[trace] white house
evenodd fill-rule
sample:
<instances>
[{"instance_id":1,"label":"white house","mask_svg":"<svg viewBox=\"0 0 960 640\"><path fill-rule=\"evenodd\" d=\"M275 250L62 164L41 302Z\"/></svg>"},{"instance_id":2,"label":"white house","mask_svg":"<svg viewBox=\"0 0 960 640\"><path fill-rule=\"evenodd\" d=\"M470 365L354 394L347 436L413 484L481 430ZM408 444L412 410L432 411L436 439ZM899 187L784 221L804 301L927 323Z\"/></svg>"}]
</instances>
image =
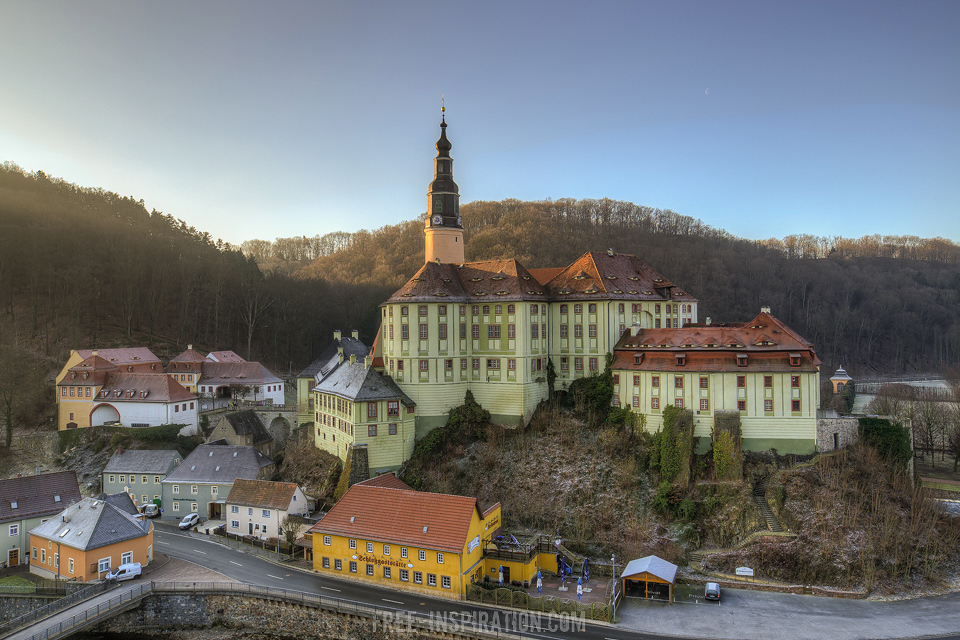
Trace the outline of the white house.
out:
<instances>
[{"instance_id":1,"label":"white house","mask_svg":"<svg viewBox=\"0 0 960 640\"><path fill-rule=\"evenodd\" d=\"M276 538L281 537L279 528L288 515L308 516L309 512L308 500L302 490L295 483L287 483L241 479L237 478L225 502L226 509L224 517L227 521L227 532L239 535L253 535L263 538Z\"/></svg>"}]
</instances>

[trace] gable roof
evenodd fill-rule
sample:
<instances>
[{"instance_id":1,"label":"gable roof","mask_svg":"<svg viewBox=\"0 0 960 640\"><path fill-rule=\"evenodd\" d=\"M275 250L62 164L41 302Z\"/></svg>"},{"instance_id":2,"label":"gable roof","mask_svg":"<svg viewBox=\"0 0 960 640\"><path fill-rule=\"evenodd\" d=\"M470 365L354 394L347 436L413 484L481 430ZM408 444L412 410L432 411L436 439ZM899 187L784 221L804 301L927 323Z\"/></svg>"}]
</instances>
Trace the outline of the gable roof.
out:
<instances>
[{"instance_id":1,"label":"gable roof","mask_svg":"<svg viewBox=\"0 0 960 640\"><path fill-rule=\"evenodd\" d=\"M656 556L651 555L643 558L631 560L624 569L621 575L621 579L636 575L642 573L649 573L670 583L674 583L678 566Z\"/></svg>"},{"instance_id":2,"label":"gable roof","mask_svg":"<svg viewBox=\"0 0 960 640\"><path fill-rule=\"evenodd\" d=\"M30 534L54 541L63 545L85 551L148 535L153 528L150 520L141 520L110 503L96 498L87 498L63 510L61 517L51 519L30 530Z\"/></svg>"},{"instance_id":3,"label":"gable roof","mask_svg":"<svg viewBox=\"0 0 960 640\"><path fill-rule=\"evenodd\" d=\"M299 485L292 483L276 482L238 478L234 483L226 500L228 504L269 509L284 510L288 509Z\"/></svg>"},{"instance_id":4,"label":"gable roof","mask_svg":"<svg viewBox=\"0 0 960 640\"><path fill-rule=\"evenodd\" d=\"M179 466L166 476L162 483L195 483L230 484L239 478L256 479L261 469L273 464L272 460L253 447L226 445L201 444L188 455Z\"/></svg>"},{"instance_id":5,"label":"gable roof","mask_svg":"<svg viewBox=\"0 0 960 640\"><path fill-rule=\"evenodd\" d=\"M401 544L460 554L466 545L470 524L475 513L482 520L476 498L430 493L359 483L352 486L341 499L309 532Z\"/></svg>"},{"instance_id":6,"label":"gable roof","mask_svg":"<svg viewBox=\"0 0 960 640\"><path fill-rule=\"evenodd\" d=\"M196 400L197 396L191 393L171 377L161 371L156 373L111 373L97 396L96 400L103 400L111 402L164 402L176 402Z\"/></svg>"},{"instance_id":7,"label":"gable roof","mask_svg":"<svg viewBox=\"0 0 960 640\"><path fill-rule=\"evenodd\" d=\"M243 363L248 362L232 350L224 350L222 351L213 351L208 354L207 359L215 362L226 363Z\"/></svg>"},{"instance_id":8,"label":"gable roof","mask_svg":"<svg viewBox=\"0 0 960 640\"><path fill-rule=\"evenodd\" d=\"M170 362L201 362L208 361L208 359L192 348L189 348L170 360Z\"/></svg>"},{"instance_id":9,"label":"gable roof","mask_svg":"<svg viewBox=\"0 0 960 640\"><path fill-rule=\"evenodd\" d=\"M267 430L258 414L253 409L249 409L225 414L222 419L227 420L237 435L249 435L253 438L252 443L255 445L274 440Z\"/></svg>"},{"instance_id":10,"label":"gable roof","mask_svg":"<svg viewBox=\"0 0 960 640\"><path fill-rule=\"evenodd\" d=\"M318 357L299 374L297 378L313 378L320 372L322 368L330 364L338 358L339 348L343 348L345 359L349 360L350 355L355 355L359 359L364 357L370 353L370 349L362 342L358 339L349 336L338 339L334 338Z\"/></svg>"},{"instance_id":11,"label":"gable roof","mask_svg":"<svg viewBox=\"0 0 960 640\"><path fill-rule=\"evenodd\" d=\"M94 355L95 350L98 357L117 366L148 364L159 364L160 360L149 348L143 347L132 347L128 348L106 349L93 350L95 349L79 349L75 351L84 361Z\"/></svg>"},{"instance_id":12,"label":"gable roof","mask_svg":"<svg viewBox=\"0 0 960 640\"><path fill-rule=\"evenodd\" d=\"M229 362L205 362L201 364L201 373L199 384L219 384L256 385L282 383L281 379L272 373L259 363L255 362Z\"/></svg>"},{"instance_id":13,"label":"gable roof","mask_svg":"<svg viewBox=\"0 0 960 640\"><path fill-rule=\"evenodd\" d=\"M357 483L356 484L368 486L375 486L398 489L409 490L414 490L408 485L407 485L398 478L394 472L390 472L388 473L382 474Z\"/></svg>"},{"instance_id":14,"label":"gable roof","mask_svg":"<svg viewBox=\"0 0 960 640\"><path fill-rule=\"evenodd\" d=\"M0 522L23 520L30 518L50 516L61 511L66 507L81 500L81 495L75 470L0 480Z\"/></svg>"},{"instance_id":15,"label":"gable roof","mask_svg":"<svg viewBox=\"0 0 960 640\"><path fill-rule=\"evenodd\" d=\"M175 462L182 458L177 450L139 450L123 449L116 452L109 460L104 468L103 473L128 473L165 474L175 466Z\"/></svg>"}]
</instances>

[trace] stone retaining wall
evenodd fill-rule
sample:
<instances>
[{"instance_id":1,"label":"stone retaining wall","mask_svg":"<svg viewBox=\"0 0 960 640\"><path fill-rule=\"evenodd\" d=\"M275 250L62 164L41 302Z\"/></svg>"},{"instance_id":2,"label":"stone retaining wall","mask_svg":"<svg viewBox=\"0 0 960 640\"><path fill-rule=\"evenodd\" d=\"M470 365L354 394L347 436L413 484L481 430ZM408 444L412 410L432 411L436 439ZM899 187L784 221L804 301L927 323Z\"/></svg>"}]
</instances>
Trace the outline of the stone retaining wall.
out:
<instances>
[{"instance_id":1,"label":"stone retaining wall","mask_svg":"<svg viewBox=\"0 0 960 640\"><path fill-rule=\"evenodd\" d=\"M844 448L857 442L859 430L859 420L855 418L818 418L816 430L817 442L817 452L822 453ZM837 437L835 444L834 433Z\"/></svg>"},{"instance_id":2,"label":"stone retaining wall","mask_svg":"<svg viewBox=\"0 0 960 640\"><path fill-rule=\"evenodd\" d=\"M252 597L239 594L224 595L202 594L155 594L146 597L138 608L118 615L93 629L94 633L168 633L179 630L217 627L255 631L286 637L294 636L344 640L373 640L454 638L471 636L447 633L435 633L408 628L405 623L377 622L364 617L334 612L302 605Z\"/></svg>"},{"instance_id":3,"label":"stone retaining wall","mask_svg":"<svg viewBox=\"0 0 960 640\"><path fill-rule=\"evenodd\" d=\"M60 596L12 595L0 595L0 622L6 622L27 614L60 598Z\"/></svg>"}]
</instances>

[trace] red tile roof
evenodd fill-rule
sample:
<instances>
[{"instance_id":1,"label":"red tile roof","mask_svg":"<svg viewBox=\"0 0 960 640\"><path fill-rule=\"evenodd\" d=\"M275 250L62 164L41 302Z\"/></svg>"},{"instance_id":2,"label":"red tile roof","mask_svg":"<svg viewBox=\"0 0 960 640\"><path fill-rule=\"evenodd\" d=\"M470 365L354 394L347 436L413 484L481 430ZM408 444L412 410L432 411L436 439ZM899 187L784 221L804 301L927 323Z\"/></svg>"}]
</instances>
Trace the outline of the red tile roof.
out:
<instances>
[{"instance_id":1,"label":"red tile roof","mask_svg":"<svg viewBox=\"0 0 960 640\"><path fill-rule=\"evenodd\" d=\"M546 285L554 299L561 302L566 299L580 300L601 299L658 300L676 302L695 302L696 298L670 282L635 256L630 254L611 254L603 252L587 252L551 279Z\"/></svg>"},{"instance_id":2,"label":"red tile roof","mask_svg":"<svg viewBox=\"0 0 960 640\"><path fill-rule=\"evenodd\" d=\"M539 282L544 285L565 270L564 267L553 267L551 268L544 268L528 269L528 272Z\"/></svg>"},{"instance_id":3,"label":"red tile roof","mask_svg":"<svg viewBox=\"0 0 960 640\"><path fill-rule=\"evenodd\" d=\"M160 360L150 349L143 347L133 347L131 348L105 349L97 349L97 355L102 358L118 366L125 365L138 365L146 363L160 364ZM75 350L79 356L85 360L93 355L94 349Z\"/></svg>"},{"instance_id":4,"label":"red tile roof","mask_svg":"<svg viewBox=\"0 0 960 640\"><path fill-rule=\"evenodd\" d=\"M208 361L208 358L204 357L198 352L192 349L188 349L170 360L170 362L201 362Z\"/></svg>"},{"instance_id":5,"label":"red tile roof","mask_svg":"<svg viewBox=\"0 0 960 640\"><path fill-rule=\"evenodd\" d=\"M246 362L243 358L231 350L225 350L223 351L213 351L208 354L207 359L223 363L242 363Z\"/></svg>"},{"instance_id":6,"label":"red tile roof","mask_svg":"<svg viewBox=\"0 0 960 640\"><path fill-rule=\"evenodd\" d=\"M476 498L430 493L358 483L352 486L338 503L311 529L311 533L336 535L358 539L399 544L453 553L461 553L467 543L469 528L474 514L482 518Z\"/></svg>"},{"instance_id":7,"label":"red tile roof","mask_svg":"<svg viewBox=\"0 0 960 640\"><path fill-rule=\"evenodd\" d=\"M475 262L457 265L451 264L427 263L399 290L385 303L416 302L473 302L495 300L547 300L545 288L521 265L513 259Z\"/></svg>"},{"instance_id":8,"label":"red tile roof","mask_svg":"<svg viewBox=\"0 0 960 640\"><path fill-rule=\"evenodd\" d=\"M194 400L198 397L191 393L165 373L128 373L123 372L110 374L105 384L98 395L97 400L103 400L113 402L176 402ZM121 392L118 397L117 391Z\"/></svg>"},{"instance_id":9,"label":"red tile roof","mask_svg":"<svg viewBox=\"0 0 960 640\"><path fill-rule=\"evenodd\" d=\"M745 370L784 371L815 371L820 363L812 344L769 313L763 312L749 322L714 324L692 324L681 328L639 329L635 336L629 330L622 336L614 350L614 369L654 371L675 371L686 369L693 371L726 371ZM792 366L790 360L793 355L800 355L800 367ZM737 356L747 357L747 367L738 366ZM684 366L677 365L677 356L683 354L687 360ZM641 355L641 362L637 365L636 358Z\"/></svg>"},{"instance_id":10,"label":"red tile roof","mask_svg":"<svg viewBox=\"0 0 960 640\"><path fill-rule=\"evenodd\" d=\"M404 483L392 472L383 474L355 484L367 486L374 486L407 490L414 490Z\"/></svg>"}]
</instances>

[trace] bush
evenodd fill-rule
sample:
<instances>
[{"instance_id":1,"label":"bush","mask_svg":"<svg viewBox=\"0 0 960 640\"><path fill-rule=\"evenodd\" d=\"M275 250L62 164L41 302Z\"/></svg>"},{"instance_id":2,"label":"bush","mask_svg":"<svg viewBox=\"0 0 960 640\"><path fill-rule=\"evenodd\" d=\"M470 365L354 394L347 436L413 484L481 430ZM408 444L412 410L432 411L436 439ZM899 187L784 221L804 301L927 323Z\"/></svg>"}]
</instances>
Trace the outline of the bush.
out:
<instances>
[{"instance_id":1,"label":"bush","mask_svg":"<svg viewBox=\"0 0 960 640\"><path fill-rule=\"evenodd\" d=\"M899 424L893 424L889 420L880 418L859 418L859 430L862 441L875 447L881 456L896 466L906 468L912 456L910 445L910 435L907 429Z\"/></svg>"},{"instance_id":2,"label":"bush","mask_svg":"<svg viewBox=\"0 0 960 640\"><path fill-rule=\"evenodd\" d=\"M680 503L678 509L678 514L684 519L691 522L696 516L697 511L696 504L691 498L685 498Z\"/></svg>"}]
</instances>

